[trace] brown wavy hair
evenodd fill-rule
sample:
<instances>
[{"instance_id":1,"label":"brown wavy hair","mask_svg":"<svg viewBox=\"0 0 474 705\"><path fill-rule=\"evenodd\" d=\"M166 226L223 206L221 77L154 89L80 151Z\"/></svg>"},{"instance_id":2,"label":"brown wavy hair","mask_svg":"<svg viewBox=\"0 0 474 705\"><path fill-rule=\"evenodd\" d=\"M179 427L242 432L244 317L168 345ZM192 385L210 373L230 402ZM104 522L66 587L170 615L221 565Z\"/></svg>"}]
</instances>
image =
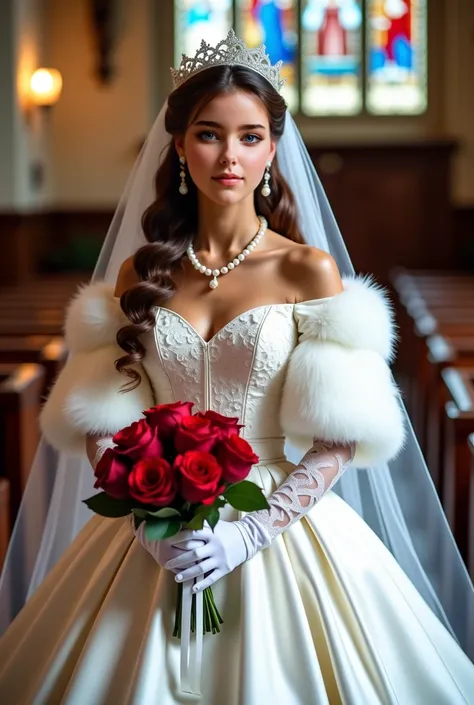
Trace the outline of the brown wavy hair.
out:
<instances>
[{"instance_id":1,"label":"brown wavy hair","mask_svg":"<svg viewBox=\"0 0 474 705\"><path fill-rule=\"evenodd\" d=\"M121 328L117 334L117 343L127 354L115 361L116 370L132 379L121 391L130 391L140 385L141 375L131 366L143 360L146 351L140 337L153 329L155 322L154 307L170 299L177 289L172 275L175 269L182 266L186 249L195 237L198 219L198 196L196 187L189 177L185 208L182 195L178 192L180 165L178 155L172 140L154 178L155 199L142 216L142 227L148 243L136 252L132 263L141 282L123 293L120 300L121 307L131 323ZM205 70L193 76L169 95L164 127L173 139L184 134L189 124L201 109L218 95L241 90L259 96L267 109L271 134L275 140L283 135L286 111L285 101L267 80L253 70L238 66L217 66ZM254 195L256 212L266 218L271 229L293 241L303 243L303 238L298 227L294 197L281 173L275 155L271 169L271 194L265 199L257 188Z\"/></svg>"}]
</instances>

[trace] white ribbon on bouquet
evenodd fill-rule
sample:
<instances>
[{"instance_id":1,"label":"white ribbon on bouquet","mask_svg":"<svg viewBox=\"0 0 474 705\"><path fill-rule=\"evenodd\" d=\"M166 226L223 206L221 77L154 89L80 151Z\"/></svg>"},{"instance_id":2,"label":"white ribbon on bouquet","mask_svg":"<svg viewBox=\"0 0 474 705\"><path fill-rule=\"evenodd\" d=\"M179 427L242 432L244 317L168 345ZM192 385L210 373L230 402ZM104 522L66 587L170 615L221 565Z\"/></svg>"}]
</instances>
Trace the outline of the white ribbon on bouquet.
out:
<instances>
[{"instance_id":1,"label":"white ribbon on bouquet","mask_svg":"<svg viewBox=\"0 0 474 705\"><path fill-rule=\"evenodd\" d=\"M181 688L183 692L201 696L201 683L203 636L203 590L193 593L193 586L203 579L203 576L198 578L185 581L182 586L181 644L180 662L181 680ZM193 640L191 624L192 600L195 594L196 605L195 635Z\"/></svg>"}]
</instances>

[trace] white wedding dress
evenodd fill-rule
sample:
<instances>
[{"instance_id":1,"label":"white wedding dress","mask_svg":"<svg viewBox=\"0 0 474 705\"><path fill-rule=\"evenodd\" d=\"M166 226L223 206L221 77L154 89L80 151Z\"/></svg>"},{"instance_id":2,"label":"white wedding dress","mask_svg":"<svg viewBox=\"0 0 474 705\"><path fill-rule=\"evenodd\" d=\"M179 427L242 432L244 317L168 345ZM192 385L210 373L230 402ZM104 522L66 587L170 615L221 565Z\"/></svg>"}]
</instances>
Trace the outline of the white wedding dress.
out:
<instances>
[{"instance_id":1,"label":"white wedding dress","mask_svg":"<svg viewBox=\"0 0 474 705\"><path fill-rule=\"evenodd\" d=\"M429 608L384 545L358 515L336 493L329 491L311 511L276 539L271 546L215 584L213 593L224 620L221 634L204 636L201 704L214 705L474 705L474 666ZM180 642L172 636L177 588L172 572L163 571L136 540L127 519L106 519L96 516L88 523L0 640L0 702L4 705L171 705L198 702L197 697L180 692ZM285 457L279 410L287 363L297 343L299 314L307 316L320 305L316 302L260 306L237 316L207 342L178 314L158 307L154 332L147 337L144 366L159 403L192 399L198 409L212 408L225 415L241 417L242 432L261 459L249 477L270 495L295 467ZM226 507L221 517L232 520L240 517L237 511Z\"/></svg>"}]
</instances>

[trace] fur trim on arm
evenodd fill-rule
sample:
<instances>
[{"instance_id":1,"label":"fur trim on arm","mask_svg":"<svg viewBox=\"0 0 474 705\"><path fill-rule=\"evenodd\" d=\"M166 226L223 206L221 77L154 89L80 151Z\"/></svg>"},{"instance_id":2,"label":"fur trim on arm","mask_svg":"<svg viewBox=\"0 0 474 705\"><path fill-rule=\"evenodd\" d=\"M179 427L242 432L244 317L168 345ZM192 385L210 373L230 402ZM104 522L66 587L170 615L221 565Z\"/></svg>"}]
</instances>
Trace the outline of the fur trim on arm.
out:
<instances>
[{"instance_id":1,"label":"fur trim on arm","mask_svg":"<svg viewBox=\"0 0 474 705\"><path fill-rule=\"evenodd\" d=\"M146 372L141 364L133 366L142 377L139 387L130 392L119 392L127 382L127 378L115 369L115 361L124 354L115 341L117 330L128 322L121 309L119 302L113 295L113 287L103 283L89 285L83 288L68 307L65 328L66 342L71 353L65 366L60 373L40 414L40 426L47 440L58 450L85 455L85 438L86 434L99 435L110 435L142 417L142 412L155 404L152 388Z\"/></svg>"},{"instance_id":2,"label":"fur trim on arm","mask_svg":"<svg viewBox=\"0 0 474 705\"><path fill-rule=\"evenodd\" d=\"M117 331L129 322L120 306L120 300L114 296L114 287L104 282L99 282L82 286L76 295L71 301L67 309L64 329L67 348L72 353L89 351L105 345L115 343Z\"/></svg>"},{"instance_id":3,"label":"fur trim on arm","mask_svg":"<svg viewBox=\"0 0 474 705\"><path fill-rule=\"evenodd\" d=\"M371 277L343 277L344 292L323 301L316 300L296 304L295 311L301 341L310 337L316 338L321 341L336 342L346 347L366 349L376 352L385 360L392 361L394 354L394 347L397 337L392 304L385 290L374 282Z\"/></svg>"},{"instance_id":4,"label":"fur trim on arm","mask_svg":"<svg viewBox=\"0 0 474 705\"><path fill-rule=\"evenodd\" d=\"M281 425L290 442L299 447L312 442L314 438L339 443L356 442L355 466L368 467L390 460L402 449L405 432L398 390L386 361L392 359L395 336L392 310L383 292L370 281L346 278L344 292L328 300L307 302L295 305L295 314L300 335L299 342L290 359L284 388L280 413Z\"/></svg>"}]
</instances>

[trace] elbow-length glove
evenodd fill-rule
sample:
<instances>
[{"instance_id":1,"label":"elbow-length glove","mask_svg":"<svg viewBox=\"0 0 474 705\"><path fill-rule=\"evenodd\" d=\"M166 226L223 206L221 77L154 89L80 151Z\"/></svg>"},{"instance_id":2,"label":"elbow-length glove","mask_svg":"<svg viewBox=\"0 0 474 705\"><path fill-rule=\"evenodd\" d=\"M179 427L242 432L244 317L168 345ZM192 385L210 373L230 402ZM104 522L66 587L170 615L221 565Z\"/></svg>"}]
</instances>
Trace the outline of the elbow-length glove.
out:
<instances>
[{"instance_id":1,"label":"elbow-length glove","mask_svg":"<svg viewBox=\"0 0 474 705\"><path fill-rule=\"evenodd\" d=\"M173 546L175 550L180 549L183 553L165 562L164 567L177 573L176 580L180 582L205 575L207 576L193 587L194 591L205 589L246 561L253 557L257 552L270 546L274 538L286 530L308 513L327 491L331 489L349 466L354 456L355 444L338 445L316 441L294 470L276 491L268 498L269 508L248 514L238 521L219 521L213 531L208 527L198 531L184 531L174 537ZM196 541L203 542L196 548Z\"/></svg>"}]
</instances>

